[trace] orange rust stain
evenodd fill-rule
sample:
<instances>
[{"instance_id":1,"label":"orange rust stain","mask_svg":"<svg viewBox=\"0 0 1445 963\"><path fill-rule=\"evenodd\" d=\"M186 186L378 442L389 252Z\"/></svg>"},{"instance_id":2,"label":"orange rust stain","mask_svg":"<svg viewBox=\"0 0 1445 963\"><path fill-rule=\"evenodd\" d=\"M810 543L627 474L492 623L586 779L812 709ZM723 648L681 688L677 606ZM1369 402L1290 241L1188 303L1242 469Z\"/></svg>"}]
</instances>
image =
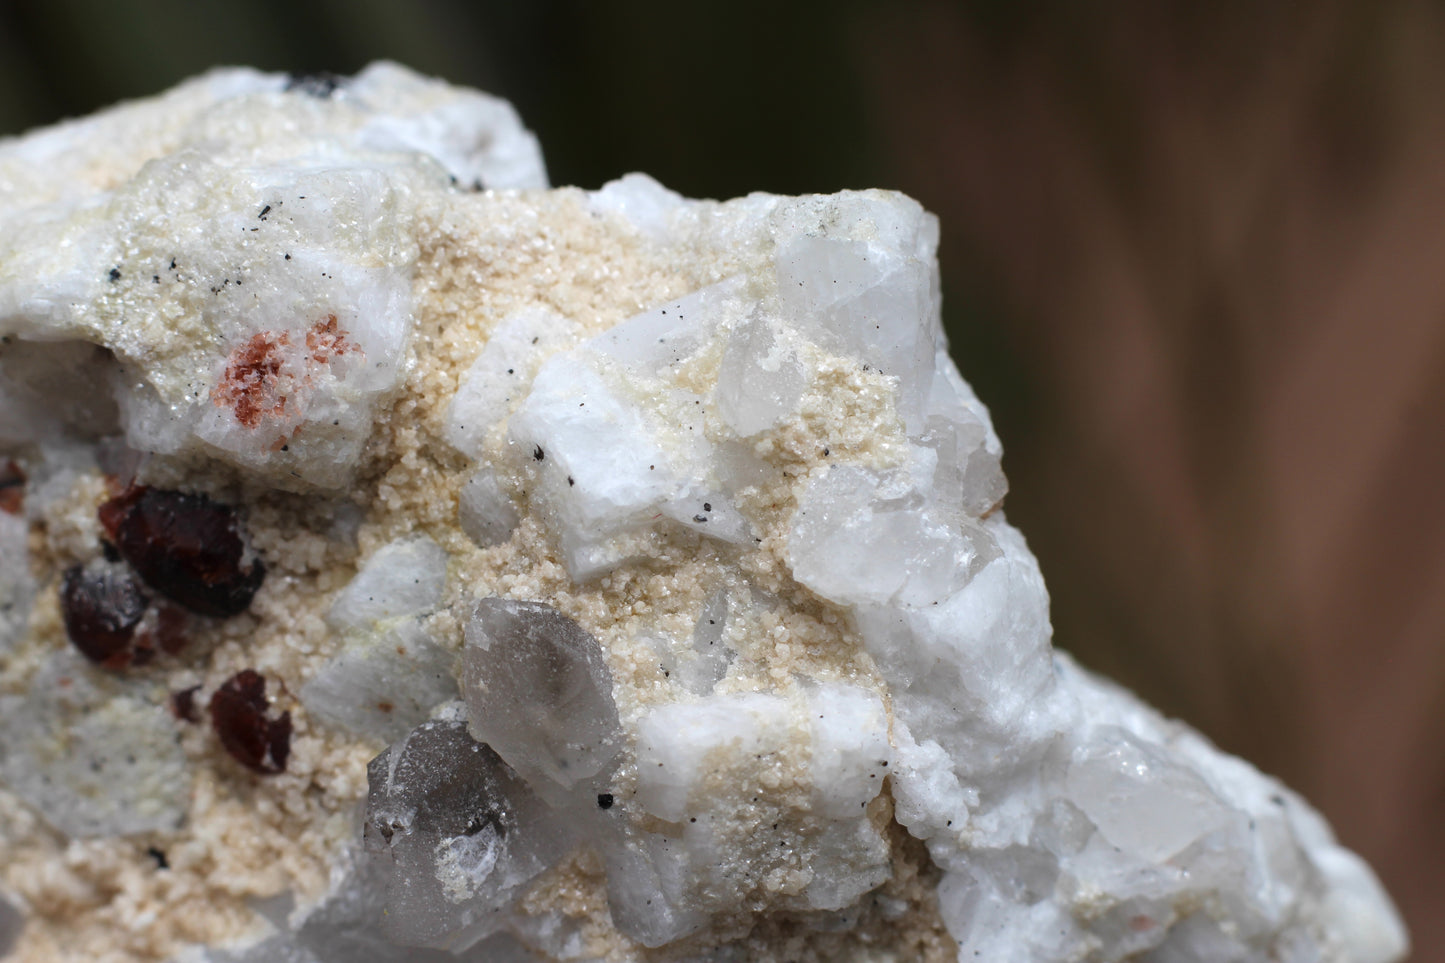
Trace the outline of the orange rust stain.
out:
<instances>
[{"instance_id":1,"label":"orange rust stain","mask_svg":"<svg viewBox=\"0 0 1445 963\"><path fill-rule=\"evenodd\" d=\"M255 335L244 345L232 352L223 376L210 395L214 404L231 409L240 423L248 428L255 428L265 416L279 416L285 413L287 398L276 391L285 360L281 352L290 343L287 333L262 332Z\"/></svg>"},{"instance_id":2,"label":"orange rust stain","mask_svg":"<svg viewBox=\"0 0 1445 963\"><path fill-rule=\"evenodd\" d=\"M288 434L284 434L280 435L270 444L269 449L274 452L278 452L283 450L302 433L304 425L298 425Z\"/></svg>"}]
</instances>

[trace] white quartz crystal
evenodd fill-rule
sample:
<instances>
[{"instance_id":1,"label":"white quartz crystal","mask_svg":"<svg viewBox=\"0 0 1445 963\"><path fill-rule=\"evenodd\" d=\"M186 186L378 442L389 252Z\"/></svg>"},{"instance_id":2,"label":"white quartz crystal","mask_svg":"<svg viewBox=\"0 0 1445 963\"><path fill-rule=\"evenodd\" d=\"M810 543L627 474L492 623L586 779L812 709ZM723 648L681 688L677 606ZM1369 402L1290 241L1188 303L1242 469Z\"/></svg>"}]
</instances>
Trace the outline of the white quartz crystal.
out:
<instances>
[{"instance_id":1,"label":"white quartz crystal","mask_svg":"<svg viewBox=\"0 0 1445 963\"><path fill-rule=\"evenodd\" d=\"M1003 512L1002 449L986 411L950 361L940 319L936 219L907 197L884 191L692 202L635 173L593 192L548 189L537 144L506 103L379 64L348 80L218 70L166 94L0 144L0 468L15 461L0 522L0 943L18 939L20 958L221 961L915 959L1066 961L1390 963L1408 949L1404 928L1376 878L1299 796L1055 651L1039 564ZM235 545L239 604L183 617L181 644L89 664L69 642L63 573L145 563L147 619L170 612L164 574L183 566L196 495L221 514L202 540ZM168 491L162 513L126 531L135 484Z\"/></svg>"}]
</instances>

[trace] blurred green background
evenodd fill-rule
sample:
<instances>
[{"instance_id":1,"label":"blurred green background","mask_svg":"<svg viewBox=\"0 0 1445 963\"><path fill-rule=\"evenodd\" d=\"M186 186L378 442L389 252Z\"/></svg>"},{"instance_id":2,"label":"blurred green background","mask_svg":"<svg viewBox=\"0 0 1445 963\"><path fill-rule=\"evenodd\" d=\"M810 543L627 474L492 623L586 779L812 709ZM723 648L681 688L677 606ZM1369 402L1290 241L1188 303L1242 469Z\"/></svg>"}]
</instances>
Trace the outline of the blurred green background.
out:
<instances>
[{"instance_id":1,"label":"blurred green background","mask_svg":"<svg viewBox=\"0 0 1445 963\"><path fill-rule=\"evenodd\" d=\"M1426 2L1213 5L1174 3L620 3L304 0L117 3L92 0L0 0L0 134L158 91L215 64L348 73L379 57L510 98L543 142L553 183L591 187L637 169L690 196L729 197L755 190L795 193L875 186L904 189L942 217L945 315L958 365L992 409L1007 450L1008 514L1029 536L1053 592L1056 641L1306 793L1381 873L1413 928L1418 960L1445 960L1445 453L1445 10Z\"/></svg>"}]
</instances>

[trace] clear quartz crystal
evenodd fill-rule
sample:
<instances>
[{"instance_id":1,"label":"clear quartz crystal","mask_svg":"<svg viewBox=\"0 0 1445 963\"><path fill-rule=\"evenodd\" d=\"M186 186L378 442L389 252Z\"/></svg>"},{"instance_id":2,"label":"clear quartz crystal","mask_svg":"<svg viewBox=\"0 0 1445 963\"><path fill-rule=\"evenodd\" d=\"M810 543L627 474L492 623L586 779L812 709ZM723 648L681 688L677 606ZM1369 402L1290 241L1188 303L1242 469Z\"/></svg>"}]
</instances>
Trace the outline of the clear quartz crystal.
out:
<instances>
[{"instance_id":1,"label":"clear quartz crystal","mask_svg":"<svg viewBox=\"0 0 1445 963\"><path fill-rule=\"evenodd\" d=\"M598 774L619 749L619 718L613 697L611 675L597 640L575 622L544 603L490 598L477 602L466 625L466 650L463 663L463 685L474 737L491 746L540 793L555 801L577 784Z\"/></svg>"},{"instance_id":2,"label":"clear quartz crystal","mask_svg":"<svg viewBox=\"0 0 1445 963\"><path fill-rule=\"evenodd\" d=\"M373 761L368 770L369 783L365 835L369 850L389 868L382 932L395 943L462 950L505 924L503 913L520 888L562 856L572 844L572 834L493 750L471 738L464 719L424 723Z\"/></svg>"},{"instance_id":3,"label":"clear quartz crystal","mask_svg":"<svg viewBox=\"0 0 1445 963\"><path fill-rule=\"evenodd\" d=\"M17 941L24 924L24 916L20 910L4 898L0 898L0 958L8 954Z\"/></svg>"}]
</instances>

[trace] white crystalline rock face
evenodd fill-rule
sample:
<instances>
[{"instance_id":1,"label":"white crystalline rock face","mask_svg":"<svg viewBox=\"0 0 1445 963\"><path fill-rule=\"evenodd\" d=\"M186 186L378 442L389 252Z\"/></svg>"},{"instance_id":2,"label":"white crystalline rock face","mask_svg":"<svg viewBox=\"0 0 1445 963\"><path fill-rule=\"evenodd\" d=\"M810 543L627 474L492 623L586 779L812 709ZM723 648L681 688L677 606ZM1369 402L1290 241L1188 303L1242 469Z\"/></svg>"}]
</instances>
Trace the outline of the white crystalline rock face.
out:
<instances>
[{"instance_id":1,"label":"white crystalline rock face","mask_svg":"<svg viewBox=\"0 0 1445 963\"><path fill-rule=\"evenodd\" d=\"M52 657L35 677L31 691L22 696L0 696L0 783L32 806L50 824L70 837L90 838L175 828L183 817L190 786L186 764L166 709L154 704L144 684L129 684L89 673L79 657L63 651Z\"/></svg>"},{"instance_id":2,"label":"white crystalline rock face","mask_svg":"<svg viewBox=\"0 0 1445 963\"><path fill-rule=\"evenodd\" d=\"M301 701L320 719L348 731L386 741L403 737L411 728L426 721L434 707L455 699L458 693L453 672L454 655L436 643L427 632L420 618L434 611L442 597L446 577L447 553L428 537L422 536L390 543L376 552L334 600L326 618L329 628L344 640L341 649L302 687Z\"/></svg>"},{"instance_id":3,"label":"white crystalline rock face","mask_svg":"<svg viewBox=\"0 0 1445 963\"><path fill-rule=\"evenodd\" d=\"M553 357L539 370L529 395L509 422L508 439L518 451L531 453L541 490L539 500L558 536L569 573L577 580L588 580L639 554L639 535L655 534L659 520L674 523L721 541L740 545L750 540L750 528L718 481L721 468L707 430L713 401L677 382L679 369L749 307L742 282L733 278L637 315L570 352Z\"/></svg>"},{"instance_id":4,"label":"white crystalline rock face","mask_svg":"<svg viewBox=\"0 0 1445 963\"><path fill-rule=\"evenodd\" d=\"M541 362L547 355L569 346L577 338L577 324L549 310L537 309L520 312L505 319L491 334L477 359L467 371L450 404L447 419L447 440L462 453L475 459L483 454L488 430L504 421L528 394Z\"/></svg>"},{"instance_id":5,"label":"white crystalline rock face","mask_svg":"<svg viewBox=\"0 0 1445 963\"><path fill-rule=\"evenodd\" d=\"M150 100L1 143L0 148L0 673L0 938L27 960L645 960L753 959L1389 963L1407 950L1403 926L1372 872L1297 795L1056 652L1038 563L1003 513L1002 449L987 412L950 361L940 321L936 220L910 199L885 191L692 202L637 174L594 191L548 190L537 144L506 103L379 64L348 80L218 71ZM72 649L61 585L67 569L147 563L144 603L155 608L186 548L189 495L156 497L174 509L114 562L115 495L131 482L223 501L264 576L243 613L186 620L184 645L93 666ZM107 645L131 629L100 599L87 614ZM233 680L247 668L268 684L250 703Z\"/></svg>"},{"instance_id":6,"label":"white crystalline rock face","mask_svg":"<svg viewBox=\"0 0 1445 963\"><path fill-rule=\"evenodd\" d=\"M34 591L33 579L29 568L28 527L20 517L0 511L0 654L8 651L24 634Z\"/></svg>"},{"instance_id":7,"label":"white crystalline rock face","mask_svg":"<svg viewBox=\"0 0 1445 963\"><path fill-rule=\"evenodd\" d=\"M739 825L734 813L749 806L759 774L770 771L779 781L794 778L819 831L801 836L788 858L797 858L806 868L802 889L789 900L800 909L840 911L891 876L889 847L867 812L868 803L879 795L888 765L887 716L878 694L851 686L825 685L794 699L758 693L714 696L699 703L672 703L645 715L637 726L637 801L648 814L682 826L684 872L699 882L696 908L716 911L718 903L741 898L750 875L769 868L769 849L780 848L774 832L759 834L757 826Z\"/></svg>"},{"instance_id":8,"label":"white crystalline rock face","mask_svg":"<svg viewBox=\"0 0 1445 963\"><path fill-rule=\"evenodd\" d=\"M113 397L129 440L148 451L209 456L244 467L275 486L340 488L360 458L377 404L404 378L413 316L412 280L417 258L413 194L446 188L451 179L488 188L547 186L536 141L505 102L421 79L395 65L378 64L340 86L242 70L218 71L186 83L155 103L133 104L0 145L0 335L47 344L37 355L68 349L49 342L86 342L108 352L94 373L73 370L50 387L52 396Z\"/></svg>"}]
</instances>

